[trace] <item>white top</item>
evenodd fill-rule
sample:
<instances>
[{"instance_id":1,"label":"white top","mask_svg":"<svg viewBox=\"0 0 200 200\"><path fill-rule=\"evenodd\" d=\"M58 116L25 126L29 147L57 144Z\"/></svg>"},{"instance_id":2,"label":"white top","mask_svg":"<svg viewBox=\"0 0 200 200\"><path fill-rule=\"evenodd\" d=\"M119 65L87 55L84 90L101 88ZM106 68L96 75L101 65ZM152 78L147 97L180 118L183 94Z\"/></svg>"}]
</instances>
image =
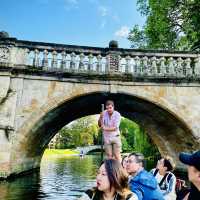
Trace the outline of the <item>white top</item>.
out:
<instances>
[{"instance_id":1,"label":"white top","mask_svg":"<svg viewBox=\"0 0 200 200\"><path fill-rule=\"evenodd\" d=\"M104 126L109 127L116 127L116 131L103 131L104 136L105 135L109 135L108 136L112 135L114 136L119 134L120 133L119 128L120 124L121 116L119 112L114 110L114 111L111 116L108 113L106 109L103 113L103 122Z\"/></svg>"},{"instance_id":2,"label":"white top","mask_svg":"<svg viewBox=\"0 0 200 200\"><path fill-rule=\"evenodd\" d=\"M168 174L164 181L163 182L161 187L160 188L165 200L176 200L176 193L175 189L176 185L176 179L175 175L171 172L167 172ZM158 183L159 184L164 176L159 174L159 171L158 171L155 177ZM152 170L150 171L153 175L156 169L152 169ZM171 178L169 180L168 178L169 174L171 174ZM165 189L162 188L164 187Z\"/></svg>"}]
</instances>

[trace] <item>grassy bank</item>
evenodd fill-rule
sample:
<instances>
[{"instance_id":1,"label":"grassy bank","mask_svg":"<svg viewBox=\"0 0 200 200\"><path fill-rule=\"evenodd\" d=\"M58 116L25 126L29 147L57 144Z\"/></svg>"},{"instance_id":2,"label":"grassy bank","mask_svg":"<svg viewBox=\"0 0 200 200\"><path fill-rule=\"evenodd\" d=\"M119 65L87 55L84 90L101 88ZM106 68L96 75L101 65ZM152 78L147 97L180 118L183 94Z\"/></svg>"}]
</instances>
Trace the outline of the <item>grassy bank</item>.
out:
<instances>
[{"instance_id":1,"label":"grassy bank","mask_svg":"<svg viewBox=\"0 0 200 200\"><path fill-rule=\"evenodd\" d=\"M44 153L44 156L55 155L64 155L62 156L66 155L70 155L79 154L79 152L75 150L71 149L46 149Z\"/></svg>"}]
</instances>

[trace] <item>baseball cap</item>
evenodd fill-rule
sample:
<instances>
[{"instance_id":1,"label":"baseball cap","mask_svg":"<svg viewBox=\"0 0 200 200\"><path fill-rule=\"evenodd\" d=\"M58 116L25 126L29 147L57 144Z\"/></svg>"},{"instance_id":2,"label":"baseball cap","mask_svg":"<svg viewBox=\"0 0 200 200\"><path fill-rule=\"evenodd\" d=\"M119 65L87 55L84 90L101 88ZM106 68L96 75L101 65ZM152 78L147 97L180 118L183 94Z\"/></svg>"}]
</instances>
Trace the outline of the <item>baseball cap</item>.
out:
<instances>
[{"instance_id":1,"label":"baseball cap","mask_svg":"<svg viewBox=\"0 0 200 200\"><path fill-rule=\"evenodd\" d=\"M198 170L200 171L200 150L198 151L197 151L193 153L190 153L192 154L182 152L179 154L179 158L181 162L187 165L193 166Z\"/></svg>"}]
</instances>

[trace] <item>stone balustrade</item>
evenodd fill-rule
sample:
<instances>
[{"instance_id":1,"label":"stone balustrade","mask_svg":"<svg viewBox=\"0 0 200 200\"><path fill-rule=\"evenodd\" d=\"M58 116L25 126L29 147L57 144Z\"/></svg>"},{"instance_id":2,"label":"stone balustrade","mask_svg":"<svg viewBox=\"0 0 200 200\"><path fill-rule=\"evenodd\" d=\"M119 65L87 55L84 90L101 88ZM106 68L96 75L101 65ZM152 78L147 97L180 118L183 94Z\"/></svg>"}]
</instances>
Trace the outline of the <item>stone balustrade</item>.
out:
<instances>
[{"instance_id":1,"label":"stone balustrade","mask_svg":"<svg viewBox=\"0 0 200 200\"><path fill-rule=\"evenodd\" d=\"M116 73L121 75L130 73L133 77L160 78L187 78L200 77L200 54L193 52L174 52L154 50L147 50L125 49L114 47L103 48L80 46L37 42L18 40L15 38L0 38L0 66L4 66L18 68L35 68L46 71L54 71L78 73L110 74Z\"/></svg>"}]
</instances>

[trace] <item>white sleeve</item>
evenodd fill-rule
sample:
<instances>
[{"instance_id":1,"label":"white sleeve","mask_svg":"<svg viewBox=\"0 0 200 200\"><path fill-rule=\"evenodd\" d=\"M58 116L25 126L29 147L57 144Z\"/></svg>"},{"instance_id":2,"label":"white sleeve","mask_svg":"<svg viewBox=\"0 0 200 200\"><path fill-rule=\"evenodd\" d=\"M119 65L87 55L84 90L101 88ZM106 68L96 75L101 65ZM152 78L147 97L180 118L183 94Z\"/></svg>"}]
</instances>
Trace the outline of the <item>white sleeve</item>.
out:
<instances>
[{"instance_id":1,"label":"white sleeve","mask_svg":"<svg viewBox=\"0 0 200 200\"><path fill-rule=\"evenodd\" d=\"M149 171L152 175L153 175L156 169L154 168Z\"/></svg>"},{"instance_id":2,"label":"white sleeve","mask_svg":"<svg viewBox=\"0 0 200 200\"><path fill-rule=\"evenodd\" d=\"M132 196L129 200L139 200L136 194L134 192Z\"/></svg>"}]
</instances>

